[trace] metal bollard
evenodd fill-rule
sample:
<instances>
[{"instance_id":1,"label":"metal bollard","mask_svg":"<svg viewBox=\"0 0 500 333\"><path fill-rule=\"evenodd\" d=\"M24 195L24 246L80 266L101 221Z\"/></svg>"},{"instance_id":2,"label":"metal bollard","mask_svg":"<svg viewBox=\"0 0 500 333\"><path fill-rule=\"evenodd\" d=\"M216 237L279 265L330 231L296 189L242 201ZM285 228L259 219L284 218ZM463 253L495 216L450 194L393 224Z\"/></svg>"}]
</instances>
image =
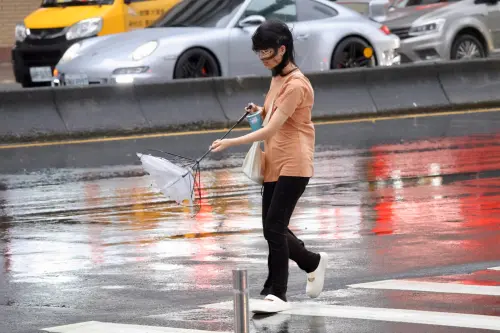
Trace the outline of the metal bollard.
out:
<instances>
[{"instance_id":1,"label":"metal bollard","mask_svg":"<svg viewBox=\"0 0 500 333\"><path fill-rule=\"evenodd\" d=\"M249 333L249 317L250 313L249 308L249 292L247 278L247 270L237 269L233 271L233 280L234 320L234 333Z\"/></svg>"}]
</instances>

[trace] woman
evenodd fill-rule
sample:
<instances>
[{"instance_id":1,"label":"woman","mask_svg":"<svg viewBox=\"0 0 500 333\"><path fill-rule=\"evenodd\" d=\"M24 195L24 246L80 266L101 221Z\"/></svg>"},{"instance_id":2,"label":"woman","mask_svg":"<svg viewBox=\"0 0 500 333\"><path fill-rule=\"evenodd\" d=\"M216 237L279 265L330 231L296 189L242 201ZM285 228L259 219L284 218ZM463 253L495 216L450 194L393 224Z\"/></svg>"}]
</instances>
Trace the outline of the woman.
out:
<instances>
[{"instance_id":1,"label":"woman","mask_svg":"<svg viewBox=\"0 0 500 333\"><path fill-rule=\"evenodd\" d=\"M266 313L280 312L291 308L286 297L289 266L289 259L295 261L299 267L307 273L307 282L306 293L313 298L318 297L323 288L327 259L326 253L315 253L306 249L303 242L296 237L288 228L289 221L297 202L303 193L313 173L313 159L315 139L315 129L310 117L314 99L314 92L308 79L299 70L294 61L294 52L292 35L286 24L275 20L269 20L259 26L252 38L253 49L258 55L264 66L272 71L272 80L263 107L250 103L247 108L251 113L262 109L262 117L271 112L269 123L261 129L240 137L214 141L211 147L215 153L236 145L249 144L258 141L264 141L264 160L263 170L264 174L262 214L264 235L269 245L268 267L269 273L261 293L268 302L253 307L253 312Z\"/></svg>"}]
</instances>

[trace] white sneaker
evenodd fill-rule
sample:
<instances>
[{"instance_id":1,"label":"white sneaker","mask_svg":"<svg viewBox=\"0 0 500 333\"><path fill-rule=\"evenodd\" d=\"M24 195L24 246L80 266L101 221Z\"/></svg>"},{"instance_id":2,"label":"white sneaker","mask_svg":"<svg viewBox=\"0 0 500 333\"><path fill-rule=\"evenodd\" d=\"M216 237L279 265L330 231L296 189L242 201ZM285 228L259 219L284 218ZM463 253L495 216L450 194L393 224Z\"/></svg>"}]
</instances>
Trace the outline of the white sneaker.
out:
<instances>
[{"instance_id":1,"label":"white sneaker","mask_svg":"<svg viewBox=\"0 0 500 333\"><path fill-rule=\"evenodd\" d=\"M317 268L315 271L307 274L307 280L306 293L310 298L315 298L319 296L323 289L325 277L326 270L328 261L328 255L324 252L320 252L321 259Z\"/></svg>"},{"instance_id":2,"label":"white sneaker","mask_svg":"<svg viewBox=\"0 0 500 333\"><path fill-rule=\"evenodd\" d=\"M287 302L286 302L275 296L270 294L266 296L264 300L260 302L256 302L252 305L250 307L253 313L275 313L291 309L291 305Z\"/></svg>"}]
</instances>

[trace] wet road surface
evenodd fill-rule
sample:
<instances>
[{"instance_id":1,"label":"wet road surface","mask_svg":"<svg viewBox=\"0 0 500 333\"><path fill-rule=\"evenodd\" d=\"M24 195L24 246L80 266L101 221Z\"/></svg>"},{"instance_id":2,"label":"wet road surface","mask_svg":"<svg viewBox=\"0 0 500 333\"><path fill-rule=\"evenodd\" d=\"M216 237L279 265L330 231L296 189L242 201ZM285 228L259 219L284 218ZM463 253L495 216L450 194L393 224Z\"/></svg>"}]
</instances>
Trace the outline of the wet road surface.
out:
<instances>
[{"instance_id":1,"label":"wet road surface","mask_svg":"<svg viewBox=\"0 0 500 333\"><path fill-rule=\"evenodd\" d=\"M256 299L266 276L267 245L261 234L260 207L260 188L247 181L239 170L243 150L214 156L203 165L203 210L192 220L188 212L163 199L151 186L134 157L136 151L152 148L185 150L189 156L198 156L218 134L200 135L37 147L0 149L3 172L0 181L0 332L39 332L43 329L54 332L184 332L179 328L221 332L233 332L231 270L238 267L248 269L252 300ZM318 126L318 152L316 160L316 174L299 203L290 227L313 251L325 251L331 256L324 292L318 299L310 300L305 295L305 276L293 262L290 266L289 299L295 306L290 312L269 317L254 317L250 325L252 332L469 332L500 330L500 129L498 112L481 114ZM86 322L80 329L59 326Z\"/></svg>"}]
</instances>

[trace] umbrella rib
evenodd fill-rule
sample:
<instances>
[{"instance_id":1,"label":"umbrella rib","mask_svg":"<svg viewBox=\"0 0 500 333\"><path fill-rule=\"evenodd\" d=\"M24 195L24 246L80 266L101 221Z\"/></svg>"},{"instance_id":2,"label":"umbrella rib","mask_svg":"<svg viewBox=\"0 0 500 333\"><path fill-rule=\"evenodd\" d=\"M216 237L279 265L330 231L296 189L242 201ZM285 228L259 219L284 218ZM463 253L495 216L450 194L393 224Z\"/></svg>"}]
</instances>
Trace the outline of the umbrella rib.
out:
<instances>
[{"instance_id":1,"label":"umbrella rib","mask_svg":"<svg viewBox=\"0 0 500 333\"><path fill-rule=\"evenodd\" d=\"M171 153L156 149L146 149L148 150L160 152L166 154L177 157L191 161L196 162L196 160L191 158L179 155L172 153Z\"/></svg>"}]
</instances>

